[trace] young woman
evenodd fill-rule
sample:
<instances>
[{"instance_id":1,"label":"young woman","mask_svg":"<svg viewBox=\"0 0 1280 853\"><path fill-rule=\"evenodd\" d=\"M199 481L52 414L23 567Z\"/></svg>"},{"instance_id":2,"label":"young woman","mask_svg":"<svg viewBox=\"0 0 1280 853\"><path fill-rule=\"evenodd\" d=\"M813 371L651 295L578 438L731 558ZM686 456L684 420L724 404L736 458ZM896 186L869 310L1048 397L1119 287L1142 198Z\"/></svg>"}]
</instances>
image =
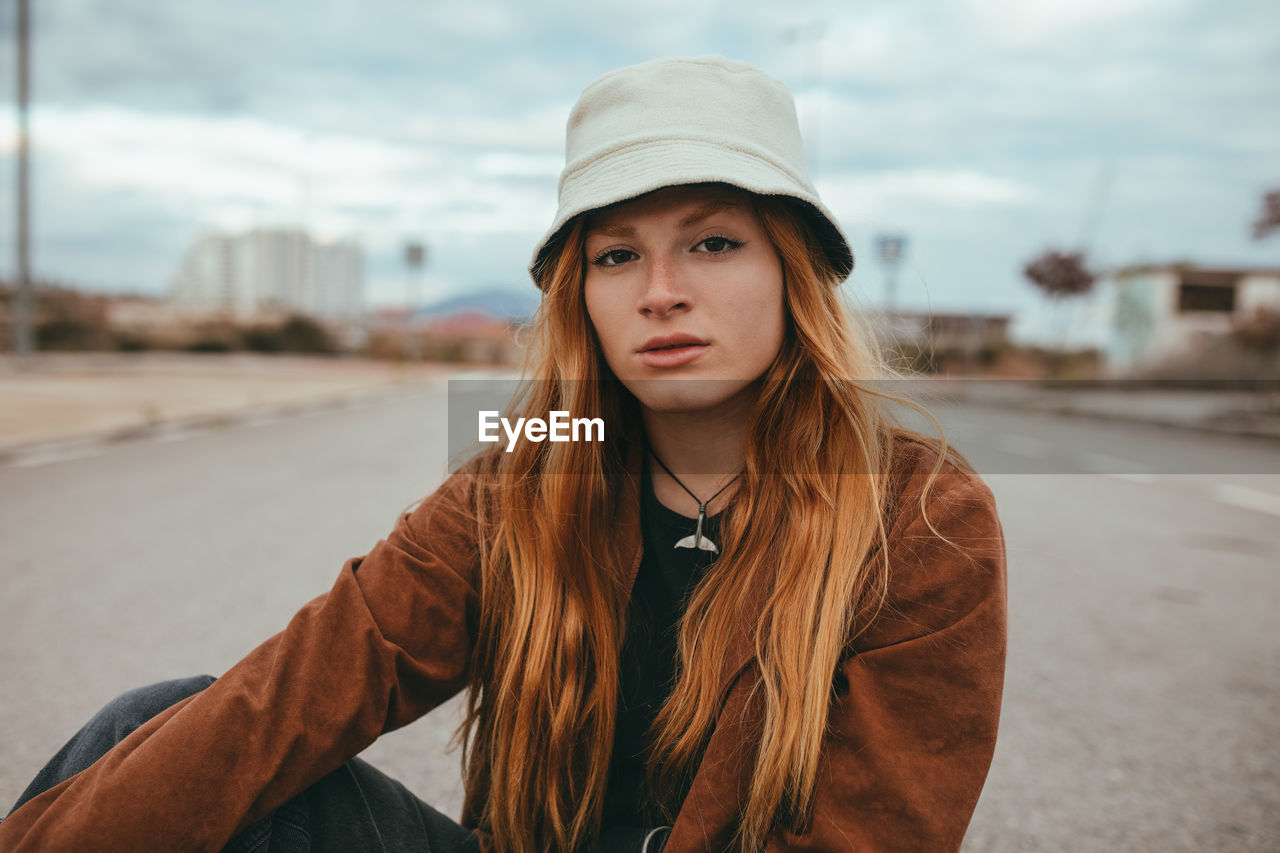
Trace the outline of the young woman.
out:
<instances>
[{"instance_id":1,"label":"young woman","mask_svg":"<svg viewBox=\"0 0 1280 853\"><path fill-rule=\"evenodd\" d=\"M532 275L544 294L518 414L545 417L551 410L604 419L605 441L520 442L481 453L414 509L367 556L347 562L332 589L222 677L146 687L110 705L51 762L0 829L5 850L362 850L633 851L958 850L988 770L997 731L1005 651L1005 552L992 494L974 471L942 443L899 428L874 382L888 375L870 334L843 307L836 288L854 265L845 237L807 179L793 104L783 85L745 64L707 57L660 60L612 72L585 89L570 118L558 216L535 253ZM411 722L461 690L468 691L467 801L458 826L353 756L384 732Z\"/></svg>"}]
</instances>

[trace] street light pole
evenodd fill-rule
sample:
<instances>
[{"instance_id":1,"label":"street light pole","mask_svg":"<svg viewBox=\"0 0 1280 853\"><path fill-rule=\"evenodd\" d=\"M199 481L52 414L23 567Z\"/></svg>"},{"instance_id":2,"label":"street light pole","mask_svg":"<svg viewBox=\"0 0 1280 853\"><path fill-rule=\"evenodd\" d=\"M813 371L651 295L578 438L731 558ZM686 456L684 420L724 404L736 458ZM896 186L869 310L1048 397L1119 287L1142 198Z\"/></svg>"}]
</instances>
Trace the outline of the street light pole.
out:
<instances>
[{"instance_id":1,"label":"street light pole","mask_svg":"<svg viewBox=\"0 0 1280 853\"><path fill-rule=\"evenodd\" d=\"M17 144L16 279L14 307L13 350L20 365L28 358L32 350L31 331L31 286L29 264L29 134L28 108L29 102L29 35L30 25L29 0L17 0L17 101L18 113Z\"/></svg>"},{"instance_id":2,"label":"street light pole","mask_svg":"<svg viewBox=\"0 0 1280 853\"><path fill-rule=\"evenodd\" d=\"M405 323L405 336L403 350L403 355L406 362L417 362L421 356L421 344L414 327L414 315L421 297L421 275L426 259L426 246L419 242L411 242L405 245L406 279L406 297L407 307Z\"/></svg>"},{"instance_id":3,"label":"street light pole","mask_svg":"<svg viewBox=\"0 0 1280 853\"><path fill-rule=\"evenodd\" d=\"M907 242L906 237L900 234L885 234L877 238L877 245L879 257L886 270L885 309L887 314L892 314L896 307L897 271L905 252Z\"/></svg>"}]
</instances>

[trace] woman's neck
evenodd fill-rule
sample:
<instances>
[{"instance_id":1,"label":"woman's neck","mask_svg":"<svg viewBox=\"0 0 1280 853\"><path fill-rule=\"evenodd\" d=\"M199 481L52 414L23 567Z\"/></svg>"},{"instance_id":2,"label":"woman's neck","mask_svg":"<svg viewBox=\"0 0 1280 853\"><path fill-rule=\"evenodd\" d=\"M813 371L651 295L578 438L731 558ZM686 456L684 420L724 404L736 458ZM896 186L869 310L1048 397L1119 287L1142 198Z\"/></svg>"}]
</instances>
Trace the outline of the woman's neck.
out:
<instances>
[{"instance_id":1,"label":"woman's neck","mask_svg":"<svg viewBox=\"0 0 1280 853\"><path fill-rule=\"evenodd\" d=\"M662 504L675 511L690 517L697 516L699 501L708 501L744 468L745 443L750 401L735 400L707 411L673 413L644 410L643 417L649 446L670 472L665 471L661 465L651 464L650 469L655 495ZM707 514L714 514L723 508L737 487L736 481L707 506ZM680 483L698 497L697 501L687 493ZM678 484L669 474L679 479Z\"/></svg>"}]
</instances>

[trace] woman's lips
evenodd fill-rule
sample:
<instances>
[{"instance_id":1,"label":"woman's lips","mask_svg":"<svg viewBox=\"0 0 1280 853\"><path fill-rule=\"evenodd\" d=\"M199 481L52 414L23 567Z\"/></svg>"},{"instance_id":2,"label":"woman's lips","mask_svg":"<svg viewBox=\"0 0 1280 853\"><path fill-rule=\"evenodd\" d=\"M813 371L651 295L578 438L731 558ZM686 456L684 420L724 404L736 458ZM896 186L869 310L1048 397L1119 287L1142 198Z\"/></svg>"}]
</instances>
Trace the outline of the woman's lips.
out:
<instances>
[{"instance_id":1,"label":"woman's lips","mask_svg":"<svg viewBox=\"0 0 1280 853\"><path fill-rule=\"evenodd\" d=\"M709 349L709 345L689 343L663 348L643 350L638 353L641 360L646 366L657 368L671 368L686 364L696 359Z\"/></svg>"}]
</instances>

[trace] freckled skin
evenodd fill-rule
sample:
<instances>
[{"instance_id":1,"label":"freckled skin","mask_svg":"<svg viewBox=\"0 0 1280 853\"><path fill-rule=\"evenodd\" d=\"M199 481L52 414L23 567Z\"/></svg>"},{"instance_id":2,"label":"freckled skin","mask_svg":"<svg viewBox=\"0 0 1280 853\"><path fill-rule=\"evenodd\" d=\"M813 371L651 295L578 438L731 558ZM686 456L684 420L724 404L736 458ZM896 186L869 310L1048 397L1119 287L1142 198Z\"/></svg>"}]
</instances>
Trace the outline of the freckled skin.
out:
<instances>
[{"instance_id":1,"label":"freckled skin","mask_svg":"<svg viewBox=\"0 0 1280 853\"><path fill-rule=\"evenodd\" d=\"M653 412L704 411L724 406L767 370L782 345L785 319L781 262L745 192L722 187L686 186L664 189L593 215L587 223L585 301L607 363L618 378ZM709 344L696 359L673 368L647 365L638 351L654 336L689 333ZM706 381L675 383L670 379Z\"/></svg>"}]
</instances>

